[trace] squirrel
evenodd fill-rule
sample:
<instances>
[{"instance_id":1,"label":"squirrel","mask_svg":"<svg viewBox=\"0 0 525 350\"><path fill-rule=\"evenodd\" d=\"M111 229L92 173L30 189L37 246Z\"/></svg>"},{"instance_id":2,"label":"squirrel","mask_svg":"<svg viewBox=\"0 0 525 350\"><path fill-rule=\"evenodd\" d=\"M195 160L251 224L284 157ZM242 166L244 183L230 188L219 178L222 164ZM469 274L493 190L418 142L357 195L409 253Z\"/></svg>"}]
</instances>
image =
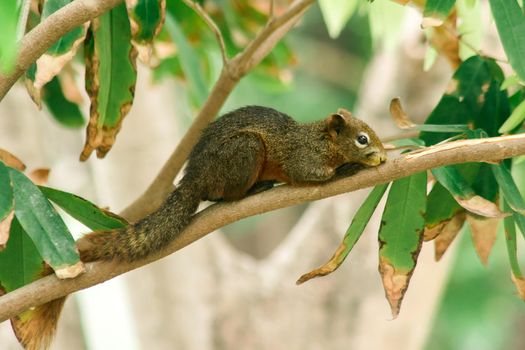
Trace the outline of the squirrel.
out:
<instances>
[{"instance_id":1,"label":"squirrel","mask_svg":"<svg viewBox=\"0 0 525 350\"><path fill-rule=\"evenodd\" d=\"M318 183L331 179L342 170L355 166L377 166L386 160L386 153L378 136L366 123L354 117L345 108L329 115L323 120L311 123L299 123L287 115L274 109L260 106L248 106L227 113L204 129L199 140L189 156L184 176L158 210L126 228L88 233L77 242L81 260L87 262L102 260L136 261L164 248L189 224L201 201L238 200L248 195L269 189L277 183L287 183L293 185ZM16 332L21 343L29 350L37 350L48 347L54 334L62 306L66 297L38 306Z\"/></svg>"}]
</instances>

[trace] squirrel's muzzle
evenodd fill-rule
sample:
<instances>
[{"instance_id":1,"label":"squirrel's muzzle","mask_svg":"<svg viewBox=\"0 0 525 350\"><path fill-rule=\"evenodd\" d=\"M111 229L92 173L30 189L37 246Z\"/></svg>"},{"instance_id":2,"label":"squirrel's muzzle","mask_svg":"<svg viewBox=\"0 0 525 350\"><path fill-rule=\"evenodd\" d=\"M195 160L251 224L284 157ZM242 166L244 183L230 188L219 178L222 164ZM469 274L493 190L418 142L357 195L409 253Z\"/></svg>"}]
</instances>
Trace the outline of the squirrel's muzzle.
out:
<instances>
[{"instance_id":1,"label":"squirrel's muzzle","mask_svg":"<svg viewBox=\"0 0 525 350\"><path fill-rule=\"evenodd\" d=\"M366 165L373 166L377 166L386 161L386 153L384 149L380 149L375 147L370 149L370 151L366 154L366 158L364 162Z\"/></svg>"}]
</instances>

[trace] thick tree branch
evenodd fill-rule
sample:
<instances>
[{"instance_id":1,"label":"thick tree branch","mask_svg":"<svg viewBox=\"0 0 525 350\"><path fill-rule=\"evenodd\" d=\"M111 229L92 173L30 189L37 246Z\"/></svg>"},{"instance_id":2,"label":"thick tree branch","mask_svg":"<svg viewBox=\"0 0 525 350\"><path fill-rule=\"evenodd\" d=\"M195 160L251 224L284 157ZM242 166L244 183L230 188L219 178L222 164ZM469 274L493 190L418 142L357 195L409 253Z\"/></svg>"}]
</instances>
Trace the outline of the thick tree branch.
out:
<instances>
[{"instance_id":1,"label":"thick tree branch","mask_svg":"<svg viewBox=\"0 0 525 350\"><path fill-rule=\"evenodd\" d=\"M0 102L19 78L30 66L35 61L62 36L78 26L98 16L111 9L124 0L75 0L52 14L23 37L20 43L18 56L14 70L10 73L5 75L0 75Z\"/></svg>"},{"instance_id":2,"label":"thick tree branch","mask_svg":"<svg viewBox=\"0 0 525 350\"><path fill-rule=\"evenodd\" d=\"M465 140L452 142L410 153L389 161L376 168L365 169L350 177L342 178L315 186L294 187L290 186L283 186L234 202L216 204L200 212L189 226L162 252L133 263L87 263L87 272L73 280L58 280L53 274L0 297L0 322L8 319L29 308L105 281L126 272L157 260L178 250L203 237L216 229L246 217L308 201L316 200L388 182L416 173L445 165L467 162L479 162L484 161L493 162L525 153L525 134L477 140Z\"/></svg>"},{"instance_id":3,"label":"thick tree branch","mask_svg":"<svg viewBox=\"0 0 525 350\"><path fill-rule=\"evenodd\" d=\"M158 208L173 188L173 181L181 169L191 150L196 143L203 129L216 117L227 98L240 79L245 75L266 56L301 17L308 8L313 4L316 0L295 0L281 16L271 18L267 24L248 45L244 50L225 64L219 77L206 101L192 124L177 147L148 188L139 198L124 210L121 215L132 222L141 218Z\"/></svg>"}]
</instances>

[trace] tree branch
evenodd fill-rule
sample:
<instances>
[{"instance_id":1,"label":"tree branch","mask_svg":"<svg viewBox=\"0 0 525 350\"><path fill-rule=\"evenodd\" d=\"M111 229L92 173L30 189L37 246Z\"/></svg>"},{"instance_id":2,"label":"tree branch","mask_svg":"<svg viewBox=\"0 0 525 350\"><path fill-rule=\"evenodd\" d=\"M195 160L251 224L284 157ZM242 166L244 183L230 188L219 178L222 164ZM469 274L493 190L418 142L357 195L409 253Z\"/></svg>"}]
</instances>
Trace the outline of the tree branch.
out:
<instances>
[{"instance_id":1,"label":"tree branch","mask_svg":"<svg viewBox=\"0 0 525 350\"><path fill-rule=\"evenodd\" d=\"M493 162L525 153L525 134L474 140L464 140L447 143L403 155L378 167L365 169L352 176L338 179L314 186L293 187L285 185L235 202L215 204L200 212L191 223L166 249L143 260L131 263L101 262L87 264L86 273L74 279L66 280L59 280L53 275L48 276L0 297L0 322L19 314L27 309L105 281L131 270L155 261L184 247L221 227L246 217L301 203L320 199L373 186L441 166L467 162Z\"/></svg>"},{"instance_id":2,"label":"tree branch","mask_svg":"<svg viewBox=\"0 0 525 350\"><path fill-rule=\"evenodd\" d=\"M308 8L313 4L316 0L295 0L282 16L271 18L267 24L248 45L244 50L224 65L220 75L211 92L194 121L174 151L161 169L157 176L144 193L120 214L132 223L157 209L173 188L173 181L181 169L191 150L196 143L202 131L218 114L226 99L237 84L239 80L264 58L301 17Z\"/></svg>"},{"instance_id":3,"label":"tree branch","mask_svg":"<svg viewBox=\"0 0 525 350\"><path fill-rule=\"evenodd\" d=\"M19 52L13 72L4 75L0 75L0 102L9 90L24 72L62 36L73 29L111 9L124 0L75 0L52 14L23 37L19 46Z\"/></svg>"}]
</instances>

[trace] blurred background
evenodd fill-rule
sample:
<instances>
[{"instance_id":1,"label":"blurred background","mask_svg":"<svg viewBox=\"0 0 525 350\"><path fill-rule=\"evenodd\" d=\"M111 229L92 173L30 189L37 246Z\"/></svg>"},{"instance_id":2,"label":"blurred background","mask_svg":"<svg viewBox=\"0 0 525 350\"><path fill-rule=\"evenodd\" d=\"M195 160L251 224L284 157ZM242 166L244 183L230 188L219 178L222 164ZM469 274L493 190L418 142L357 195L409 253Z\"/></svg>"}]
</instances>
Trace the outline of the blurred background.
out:
<instances>
[{"instance_id":1,"label":"blurred background","mask_svg":"<svg viewBox=\"0 0 525 350\"><path fill-rule=\"evenodd\" d=\"M379 209L356 246L340 269L329 276L296 287L295 281L300 275L325 262L339 243L352 217L369 191L359 191L246 219L223 228L171 256L103 284L78 293L68 299L52 350L169 349L423 349L427 350L458 349L525 349L523 302L517 296L508 271L502 233L498 238L487 268L480 263L470 242L470 232L462 232L440 263L434 262L432 242L425 244L398 319L392 319L377 269ZM320 119L342 107L349 109L372 126L382 138L398 134L387 109L391 98L400 97L412 118L421 121L429 114L445 90L454 70L439 57L429 70L424 70L427 45L424 32L420 30L421 13L409 7L405 8L386 0L365 3L356 11L337 39L330 38L318 6L313 6L298 25L285 39L284 60L288 63L270 75L267 70L256 70L241 81L223 108L224 112L246 105L255 104L272 107L305 122ZM198 105L190 82L170 77L178 65L164 62L154 70L140 65L134 105L126 119L113 149L104 160L92 158L84 163L77 162L84 138L84 129L68 129L57 122L46 108L38 112L21 83L14 87L0 105L0 147L9 150L25 161L29 168L50 167L50 185L80 195L118 213L142 193L174 148L195 115ZM211 86L220 68L220 55L213 42L204 48L208 51L207 85ZM0 349L19 349L8 322L0 325ZM486 51L500 52L493 27L487 23L483 44ZM88 231L69 219L69 227L78 235ZM88 98L83 95L85 116ZM77 85L84 85L79 74Z\"/></svg>"}]
</instances>

